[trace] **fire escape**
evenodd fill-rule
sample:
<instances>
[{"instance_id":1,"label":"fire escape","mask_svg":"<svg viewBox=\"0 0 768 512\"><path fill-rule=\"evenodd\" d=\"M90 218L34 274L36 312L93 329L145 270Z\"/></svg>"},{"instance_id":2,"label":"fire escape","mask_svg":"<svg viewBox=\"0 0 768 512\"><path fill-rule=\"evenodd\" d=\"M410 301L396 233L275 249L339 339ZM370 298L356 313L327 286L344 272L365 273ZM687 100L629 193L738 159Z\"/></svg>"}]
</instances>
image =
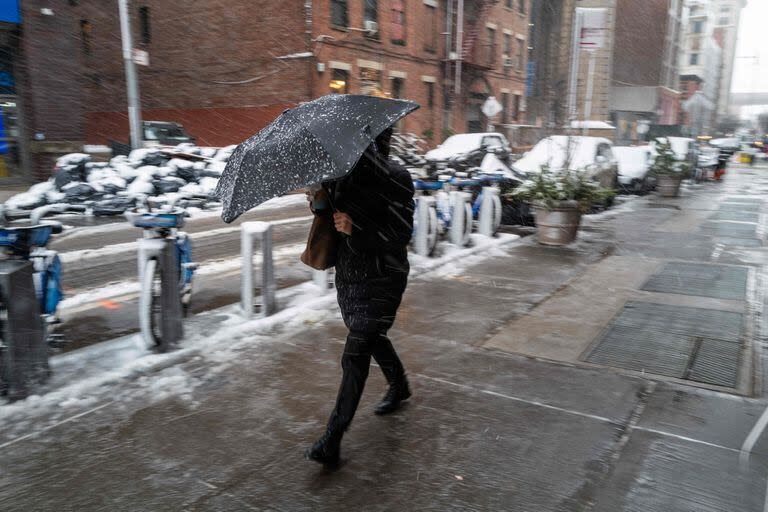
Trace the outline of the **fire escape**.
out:
<instances>
[{"instance_id":1,"label":"fire escape","mask_svg":"<svg viewBox=\"0 0 768 512\"><path fill-rule=\"evenodd\" d=\"M500 1L498 0L454 0L453 7L453 20L454 32L451 37L452 47L446 60L446 76L452 78L445 83L452 85L446 88L446 96L451 105L457 105L457 101L462 101L456 96L457 86L456 81L459 81L458 88L460 97L465 94L465 88L469 86L475 78L495 68L499 65L500 56L496 53L498 43L494 32L485 29L492 8ZM463 19L463 33L460 50L457 52L458 25L459 19ZM463 3L463 12L460 16L457 9Z\"/></svg>"}]
</instances>

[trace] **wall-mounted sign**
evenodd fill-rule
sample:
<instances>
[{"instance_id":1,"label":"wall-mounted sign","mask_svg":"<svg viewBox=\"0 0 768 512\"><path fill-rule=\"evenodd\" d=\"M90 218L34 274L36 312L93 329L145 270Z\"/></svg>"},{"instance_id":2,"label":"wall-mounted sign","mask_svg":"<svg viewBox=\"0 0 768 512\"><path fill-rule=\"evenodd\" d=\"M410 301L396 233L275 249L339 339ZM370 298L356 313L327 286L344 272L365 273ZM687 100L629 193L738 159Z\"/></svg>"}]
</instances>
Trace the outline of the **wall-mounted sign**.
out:
<instances>
[{"instance_id":1,"label":"wall-mounted sign","mask_svg":"<svg viewBox=\"0 0 768 512\"><path fill-rule=\"evenodd\" d=\"M148 52L143 50L134 48L133 51L133 60L135 64L145 66L149 66L150 64L149 56Z\"/></svg>"},{"instance_id":2,"label":"wall-mounted sign","mask_svg":"<svg viewBox=\"0 0 768 512\"><path fill-rule=\"evenodd\" d=\"M603 8L577 8L576 11L580 28L579 37L579 46L583 49L593 49L602 48L605 43L605 37L607 26L607 9Z\"/></svg>"}]
</instances>

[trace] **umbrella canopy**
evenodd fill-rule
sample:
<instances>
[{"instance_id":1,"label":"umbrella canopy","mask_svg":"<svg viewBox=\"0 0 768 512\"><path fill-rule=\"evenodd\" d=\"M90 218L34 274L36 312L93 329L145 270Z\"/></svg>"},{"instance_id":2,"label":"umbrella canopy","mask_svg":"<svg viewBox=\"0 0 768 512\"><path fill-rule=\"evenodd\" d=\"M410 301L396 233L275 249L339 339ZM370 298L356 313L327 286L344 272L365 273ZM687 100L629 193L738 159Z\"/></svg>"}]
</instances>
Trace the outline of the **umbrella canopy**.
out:
<instances>
[{"instance_id":1,"label":"umbrella canopy","mask_svg":"<svg viewBox=\"0 0 768 512\"><path fill-rule=\"evenodd\" d=\"M414 102L359 95L328 95L285 111L272 123L237 147L229 159L214 194L223 202L222 220L229 223L246 211L270 199L294 190L325 181L341 178L353 168L365 150L377 136L407 114L420 107Z\"/></svg>"}]
</instances>

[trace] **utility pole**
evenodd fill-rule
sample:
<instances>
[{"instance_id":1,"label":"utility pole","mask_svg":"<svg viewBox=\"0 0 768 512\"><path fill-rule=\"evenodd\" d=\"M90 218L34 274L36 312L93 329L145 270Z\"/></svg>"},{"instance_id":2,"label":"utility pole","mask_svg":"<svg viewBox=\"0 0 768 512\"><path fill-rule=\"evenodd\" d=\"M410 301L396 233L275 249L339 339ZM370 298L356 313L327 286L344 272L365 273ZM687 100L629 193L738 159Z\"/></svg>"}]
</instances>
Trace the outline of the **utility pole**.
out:
<instances>
[{"instance_id":1,"label":"utility pole","mask_svg":"<svg viewBox=\"0 0 768 512\"><path fill-rule=\"evenodd\" d=\"M128 10L128 0L118 0L123 57L125 69L129 124L130 128L131 148L136 149L142 147L141 112L137 75L134 61L133 60L133 47L129 13Z\"/></svg>"}]
</instances>

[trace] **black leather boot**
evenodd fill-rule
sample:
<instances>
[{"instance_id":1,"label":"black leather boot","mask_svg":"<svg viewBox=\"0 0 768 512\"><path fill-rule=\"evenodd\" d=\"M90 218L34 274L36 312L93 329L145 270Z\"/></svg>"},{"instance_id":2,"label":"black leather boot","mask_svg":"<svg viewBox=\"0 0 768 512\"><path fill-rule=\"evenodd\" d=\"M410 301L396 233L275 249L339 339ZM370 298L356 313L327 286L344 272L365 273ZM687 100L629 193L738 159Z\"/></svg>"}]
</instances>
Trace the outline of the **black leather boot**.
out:
<instances>
[{"instance_id":1,"label":"black leather boot","mask_svg":"<svg viewBox=\"0 0 768 512\"><path fill-rule=\"evenodd\" d=\"M380 402L376 407L374 411L376 415L383 415L391 413L397 410L401 407L402 403L410 398L411 394L407 379L404 374L397 382L390 385L388 391Z\"/></svg>"},{"instance_id":2,"label":"black leather boot","mask_svg":"<svg viewBox=\"0 0 768 512\"><path fill-rule=\"evenodd\" d=\"M342 433L328 428L325 434L310 447L305 453L305 458L319 463L330 469L334 469L338 468L340 461L340 446L342 437Z\"/></svg>"}]
</instances>

